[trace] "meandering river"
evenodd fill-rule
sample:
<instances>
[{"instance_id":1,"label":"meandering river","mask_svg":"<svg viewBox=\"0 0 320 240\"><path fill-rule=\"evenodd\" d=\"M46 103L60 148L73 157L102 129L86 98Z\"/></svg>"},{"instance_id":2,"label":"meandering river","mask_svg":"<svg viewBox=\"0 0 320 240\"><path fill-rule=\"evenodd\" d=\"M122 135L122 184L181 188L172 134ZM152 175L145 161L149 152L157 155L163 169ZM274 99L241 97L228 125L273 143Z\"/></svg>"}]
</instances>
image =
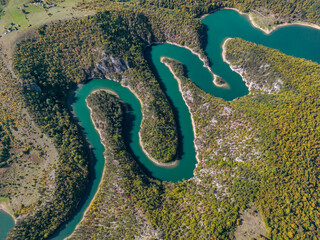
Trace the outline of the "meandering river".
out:
<instances>
[{"instance_id":1,"label":"meandering river","mask_svg":"<svg viewBox=\"0 0 320 240\"><path fill-rule=\"evenodd\" d=\"M109 80L97 79L91 81L78 89L76 93L76 101L72 106L74 111L85 131L90 143L94 148L94 153L97 161L94 165L94 177L90 191L77 213L54 235L51 239L63 239L73 232L97 191L104 167L103 147L91 121L89 111L86 107L85 98L94 90L103 88L113 90L120 96L121 100L128 104L130 111L126 116L125 125L125 140L135 158L146 170L152 176L162 180L175 182L191 178L196 164L195 151L193 142L194 138L190 115L178 89L178 84L168 69L160 62L160 58L165 56L179 60L187 67L189 77L203 90L216 96L229 100L248 94L247 88L239 75L232 71L228 65L223 62L221 55L222 51L221 47L224 40L229 37L239 37L249 41L280 50L289 55L301 57L320 63L320 31L309 27L294 25L279 28L269 35L253 27L246 16L240 14L233 10L225 10L216 12L201 20L208 28L208 43L205 50L213 65L211 67L213 72L223 78L230 85L230 89L220 88L215 87L212 82L212 76L197 56L192 54L189 50L168 44L156 45L146 50L146 56L161 85L173 107L178 124L180 144L179 151L179 164L174 167L160 167L152 163L143 153L139 145L138 134L142 117L140 103L130 91L119 84Z\"/></svg>"}]
</instances>

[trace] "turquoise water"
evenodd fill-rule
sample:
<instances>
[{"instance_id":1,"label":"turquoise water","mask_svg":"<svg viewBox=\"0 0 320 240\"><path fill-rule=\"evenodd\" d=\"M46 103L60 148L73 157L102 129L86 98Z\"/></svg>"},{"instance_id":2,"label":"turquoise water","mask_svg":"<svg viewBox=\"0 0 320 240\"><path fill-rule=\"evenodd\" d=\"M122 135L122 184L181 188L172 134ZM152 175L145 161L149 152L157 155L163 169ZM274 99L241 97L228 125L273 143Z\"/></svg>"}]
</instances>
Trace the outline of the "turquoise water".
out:
<instances>
[{"instance_id":1,"label":"turquoise water","mask_svg":"<svg viewBox=\"0 0 320 240\"><path fill-rule=\"evenodd\" d=\"M149 174L157 178L169 181L177 181L186 178L191 178L195 162L195 152L193 142L193 136L192 131L191 118L179 118L180 121L184 120L184 124L181 125L182 132L188 132L191 128L191 135L183 141L187 144L184 156L188 157L188 159L182 159L181 163L174 167L160 167L156 165L145 156L139 145L139 138L138 134L140 127L142 116L140 103L134 95L127 88L123 88L120 84L109 80L101 79L95 79L78 89L76 96L77 100L73 105L74 112L80 121L80 125L85 126L87 136L90 142L95 148L95 154L97 158L97 166L101 171L104 165L103 146L100 141L99 135L95 130L90 118L89 110L85 107L85 99L93 90L104 88L110 89L116 92L119 96L121 100L128 104L129 110L129 117L126 115L124 134L136 159L148 170ZM179 116L188 116L189 113L182 99L181 95L177 95L175 101L179 102L178 108ZM176 81L167 84L172 84L171 92L174 94L178 91L178 85ZM101 175L96 178L100 179Z\"/></svg>"},{"instance_id":2,"label":"turquoise water","mask_svg":"<svg viewBox=\"0 0 320 240\"><path fill-rule=\"evenodd\" d=\"M1 210L0 211L0 239L5 239L8 232L12 227L13 229L14 224L14 220L13 219L10 215L5 212Z\"/></svg>"},{"instance_id":3,"label":"turquoise water","mask_svg":"<svg viewBox=\"0 0 320 240\"><path fill-rule=\"evenodd\" d=\"M179 119L181 130L184 134L182 137L184 145L182 157L177 166L173 167L160 167L156 165L147 158L142 151L139 145L139 138L138 134L140 127L142 116L140 103L136 97L131 93L129 89L123 87L118 83L109 80L101 79L95 79L78 89L75 96L76 100L72 106L76 116L78 117L80 124L84 127L86 135L89 141L94 148L94 153L97 161L94 167L95 174L90 191L80 211L66 224L54 235L52 239L63 239L72 233L75 227L80 221L86 208L90 203L97 189L103 172L104 162L104 155L103 157L104 148L100 141L99 135L95 130L91 120L89 110L86 106L85 99L92 91L99 89L110 89L116 92L119 96L128 106L129 112L125 118L125 142L129 144L131 150L133 155L149 175L159 179L170 181L178 181L184 179L192 178L196 162L195 155L195 151L193 143L193 135L190 115L186 106L180 94L175 94L179 91L177 82L173 79L170 83L170 72L167 72L168 84L171 84L170 94L173 94L177 113L179 114Z\"/></svg>"},{"instance_id":4,"label":"turquoise water","mask_svg":"<svg viewBox=\"0 0 320 240\"><path fill-rule=\"evenodd\" d=\"M236 37L272 48L278 49L285 53L296 57L300 57L320 63L320 31L313 28L296 25L292 25L280 28L268 35L251 25L246 16L240 14L233 10L222 10L210 15L202 20L203 24L207 25L208 29L208 43L205 50L212 64L210 67L214 73L221 77L230 85L230 89L215 87L212 82L212 77L209 71L203 67L203 63L195 56L189 50L172 45L164 44L153 46L151 51L147 52L147 57L151 59L162 82L167 76L165 68L159 59L163 56L170 57L180 61L187 67L189 77L203 90L215 96L230 100L248 94L248 90L240 75L232 71L228 65L222 59L222 45L225 39L229 37L233 38Z\"/></svg>"},{"instance_id":5,"label":"turquoise water","mask_svg":"<svg viewBox=\"0 0 320 240\"><path fill-rule=\"evenodd\" d=\"M186 65L189 77L201 88L207 92L219 97L229 100L248 94L248 91L240 76L231 70L228 65L223 62L221 56L222 51L221 46L226 37L238 37L273 48L278 49L287 54L298 57L302 57L320 63L320 31L312 28L294 25L281 28L268 35L253 27L246 17L232 10L221 10L207 17L201 21L208 26L208 44L205 50L212 64L212 71L228 82L230 89L216 88L212 82L212 76L207 69L203 68L203 63L188 50L167 44L154 46L146 51L146 56L159 80L161 86L172 104L180 131L179 165L175 167L166 168L157 166L147 159L139 147L138 134L142 115L140 103L129 90L120 86L120 84L107 80L93 80L78 89L76 93L76 101L72 106L94 150L97 161L94 165L94 178L86 198L73 218L58 231L52 239L63 239L72 233L74 229L81 219L85 210L89 205L98 187L102 174L104 163L103 153L104 149L90 119L89 111L85 104L85 99L93 90L105 88L114 90L124 102L128 103L131 109L126 118L125 127L125 139L138 162L143 166L149 174L158 179L174 182L192 177L196 162L193 141L193 135L190 115L178 89L177 83L169 71L160 61L160 57L165 56L179 60Z\"/></svg>"}]
</instances>

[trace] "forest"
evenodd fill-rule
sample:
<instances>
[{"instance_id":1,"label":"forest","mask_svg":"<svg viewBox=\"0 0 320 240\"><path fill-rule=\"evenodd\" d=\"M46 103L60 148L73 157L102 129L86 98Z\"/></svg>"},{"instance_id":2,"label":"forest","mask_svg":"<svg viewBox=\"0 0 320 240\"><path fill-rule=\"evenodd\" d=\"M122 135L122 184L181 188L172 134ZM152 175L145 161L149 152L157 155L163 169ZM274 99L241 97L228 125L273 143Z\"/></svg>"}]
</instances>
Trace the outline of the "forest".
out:
<instances>
[{"instance_id":1,"label":"forest","mask_svg":"<svg viewBox=\"0 0 320 240\"><path fill-rule=\"evenodd\" d=\"M18 112L20 108L18 103L21 95L19 89L16 82L12 79L10 75L6 70L3 61L0 60L0 80L1 78L0 87L0 168L5 167L9 165L11 153L12 145L16 145L14 137L12 133L11 129L17 129L17 124Z\"/></svg>"},{"instance_id":2,"label":"forest","mask_svg":"<svg viewBox=\"0 0 320 240\"><path fill-rule=\"evenodd\" d=\"M239 0L233 1L229 0L225 1L221 0L206 0L202 1L192 0L140 0L140 3L148 6L151 5L163 8L175 9L176 11L186 13L192 17L198 17L202 15L215 10L222 7L234 7L238 9L243 12L248 12L252 9L256 9L263 8L270 10L275 14L281 18L285 19L287 21L292 21L298 19L301 21L307 21L319 24L320 20L319 9L320 11L320 2L317 0L297 0L293 1L279 0L265 0L259 1L243 0Z\"/></svg>"},{"instance_id":3,"label":"forest","mask_svg":"<svg viewBox=\"0 0 320 240\"><path fill-rule=\"evenodd\" d=\"M272 77L268 81L276 81L278 76L284 82L284 86L280 93L272 95L265 94L249 95L234 103L234 105L252 119L254 124L258 129L263 160L253 168L260 174L260 185L256 194L256 203L260 206L265 218L265 223L270 230L270 239L285 239L289 238L304 239L316 239L320 237L319 204L319 145L320 139L317 133L319 118L317 113L320 105L319 88L320 66L310 61L287 56L277 51L238 39L233 39L227 46L227 59L236 64L248 69L246 77L251 79L257 76L249 70L266 63L271 64L268 70Z\"/></svg>"},{"instance_id":4,"label":"forest","mask_svg":"<svg viewBox=\"0 0 320 240\"><path fill-rule=\"evenodd\" d=\"M204 147L198 151L200 160L193 180L176 183L162 183L146 176L125 149L121 134L123 107L116 97L105 93L97 93L87 99L96 118L113 128L103 128L106 141L106 164L112 166L103 180L107 188L100 190L97 200L93 202L85 221L75 236L91 235L102 238L97 229L111 237L124 233L129 240L142 229L136 226L146 226L147 232L156 238L173 239L183 238L228 239L240 223L239 210L245 209L252 202L259 207L271 239L319 239L319 168L317 152L320 145L317 131L319 99L319 65L308 61L287 56L280 52L234 38L227 46L227 58L234 64L240 64L247 70L248 78L270 81L275 79L264 79L253 71L264 64L269 64L268 72L274 77L280 78L284 84L279 94L269 95L259 91L230 103L204 93L189 79L183 66L172 60L166 60L181 81L183 92L190 90L195 99L195 103L185 102L190 107L196 126L196 142ZM26 205L14 213L19 218L15 227L9 234L8 239L47 239L64 222L68 220L81 200L89 179L89 152L88 145L68 106L69 95L78 85L96 77L113 79L130 88L141 101L144 116L141 128L141 135L146 151L159 161L168 162L174 159L178 141L173 113L165 95L162 91L143 54L144 49L151 43L169 41L192 48L208 61L203 50L205 42L205 30L197 17L224 7L234 7L246 12L263 6L287 21L297 19L319 24L319 1L244 1L146 0L130 2L94 1L78 4L81 9L91 8L98 9L97 15L47 24L37 29L33 37L18 44L14 58L14 70L21 82L11 81L12 92L8 91L6 97L15 93L22 102L6 101L14 105L7 111L24 106L44 133L52 139L60 155L56 167L55 192L50 202L38 204L44 207L31 214ZM14 127L15 118L7 112L0 116L0 164L6 165L13 143L8 126ZM118 212L116 220L128 222L131 230L111 231L110 224L114 219L101 210L110 206ZM109 183L118 183L122 192L112 192ZM116 194L123 206L112 201L111 194ZM249 160L237 163L237 158ZM106 221L100 224L99 216ZM117 159L120 164L116 164L112 159ZM211 122L214 117L219 123Z\"/></svg>"},{"instance_id":5,"label":"forest","mask_svg":"<svg viewBox=\"0 0 320 240\"><path fill-rule=\"evenodd\" d=\"M77 239L81 236L85 236L90 239L100 239L106 236L110 239L116 239L120 235L127 239L144 236L144 234L151 234L153 238L168 239L205 237L206 238L218 237L223 238L227 237L237 218L237 211L238 207L234 207L230 200L226 199L222 203L216 197L223 193L214 187L217 180L207 179L201 173L197 175L203 181L199 184L194 180L177 183L168 183L150 179L141 171L134 160L128 153L122 139L121 130L122 124L121 109L125 109L116 97L103 91L99 91L90 95L87 99L95 125L102 132L101 140L104 139L106 164L110 167L104 169L103 187L99 189L98 195L90 207L89 211L84 220L70 238ZM212 96L206 95L198 88L193 85L195 94L201 94L204 102L196 102L193 107L197 108L203 104L212 100ZM225 118L221 123L222 131L227 131L229 124ZM208 114L207 118L203 117L202 120L206 120L222 108L216 108L216 110L209 113L200 111L204 114ZM148 222L138 229L136 224L141 224L141 218L145 216ZM225 214L219 214L216 209L223 206L225 212L229 212L227 218ZM114 201L112 196L117 196L122 204ZM110 221L119 227L115 229L110 225ZM216 98L219 103L227 103ZM221 181L223 176L215 176ZM240 200L237 204L245 205ZM116 190L111 186L117 185ZM211 110L215 110L214 103ZM191 81L186 79L191 86ZM151 233L149 228L154 229ZM212 148L209 143L207 147ZM201 215L198 209L201 208Z\"/></svg>"},{"instance_id":6,"label":"forest","mask_svg":"<svg viewBox=\"0 0 320 240\"><path fill-rule=\"evenodd\" d=\"M317 24L320 22L320 17L319 13L320 9L320 4L319 0L296 0L292 1L280 0L263 0L259 1L245 0L201 0L203 1L195 0L140 0L132 2L137 6L142 6L146 8L154 7L162 9L171 9L180 14L187 15L193 18L202 16L202 15L213 12L221 8L228 7L236 8L243 12L249 12L253 10L260 12L260 11L269 10L271 14L274 14L279 20L274 24L278 24L282 22L305 21ZM110 3L117 2L123 6L130 5L122 1L93 0L89 3L84 2L79 5L86 8L103 9Z\"/></svg>"},{"instance_id":7,"label":"forest","mask_svg":"<svg viewBox=\"0 0 320 240\"><path fill-rule=\"evenodd\" d=\"M131 88L142 102L142 109L144 116L141 133L143 143L148 143L145 147L148 152L159 161L167 162L173 159L176 154L177 135L172 111L143 55L143 48L153 41L164 41L170 36L169 40L200 48L198 33L200 26L198 21L191 19L178 18L177 27L165 28L167 24L163 20L167 17L167 21L171 21L170 17L173 13L165 11L163 16L153 15L147 10L145 15L141 9L133 12L116 9L112 9L87 18L44 26L37 30L37 37L18 44L14 61L14 66L19 78L24 79L23 86L23 97L29 112L43 131L52 138L59 152L60 158L57 172L58 176L56 184L57 189L55 198L44 211L39 211L31 218L18 223L10 234L9 239L19 239L26 235L32 238L47 237L63 222L67 219L79 202L88 178L88 159L86 143L68 110L68 94L79 83L83 83L95 76L113 79ZM123 72L102 72L95 67L97 62L107 67L113 66L123 68ZM188 27L192 29L187 33L183 30ZM58 216L49 219L48 215ZM111 56L118 56L115 61ZM71 187L73 191L65 191ZM65 203L58 205L54 202ZM149 122L150 117L155 120Z\"/></svg>"},{"instance_id":8,"label":"forest","mask_svg":"<svg viewBox=\"0 0 320 240\"><path fill-rule=\"evenodd\" d=\"M91 203L90 208L82 223L73 234L70 239L101 239L105 238L112 239L132 239L139 235L149 234L156 238L154 234L153 226L145 219L145 215L150 216L153 210L157 209L161 201L162 184L158 181L147 177L140 169L136 162L127 151L122 136L122 125L126 110L126 105L116 96L103 90L89 94L86 100L91 112L91 114L95 127L99 130L102 142L105 147L105 163L108 167L104 169L102 184L93 203ZM116 197L117 201L113 201Z\"/></svg>"},{"instance_id":9,"label":"forest","mask_svg":"<svg viewBox=\"0 0 320 240\"><path fill-rule=\"evenodd\" d=\"M41 54L34 60L28 59L26 63L18 57L16 66L22 77L31 83L39 86L43 95L46 89L50 89L50 94L57 98L67 95L68 91L74 87L75 83L83 82L90 78L97 73L99 77L106 77L120 81L122 77L130 80L122 81L122 84L131 88L143 104L144 119L142 125L142 140L146 149L157 161L166 162L173 160L176 154L177 137L172 112L163 93L160 89L152 72L150 71L142 52L144 47L151 42L167 40L166 32L173 36L180 36L176 39L168 39L175 42L196 46L200 49L197 31L200 27L199 23L191 19L185 22L182 17L178 23L184 23L177 28L164 28L165 24L162 20L170 21L170 13L158 16L147 11L137 10L133 12L129 10L112 9L87 19L75 21L70 21L63 25L50 25L37 30L41 40L34 42L30 41L27 48L29 53L23 53L25 57L33 51L41 49ZM123 73L116 72L108 73L103 73L95 67L95 61L107 67L113 66L122 68ZM194 29L195 35L178 34L191 25ZM117 56L116 63L109 59L105 59L105 56ZM54 40L57 33L61 39L59 43ZM60 71L61 64L67 68ZM156 121L147 121L151 118ZM53 63L50 59L56 59ZM17 56L21 55L18 50ZM30 69L38 69L33 71Z\"/></svg>"},{"instance_id":10,"label":"forest","mask_svg":"<svg viewBox=\"0 0 320 240\"><path fill-rule=\"evenodd\" d=\"M198 238L227 239L232 238L234 230L241 221L237 211L246 208L248 203L254 201L258 186L244 179L254 179L259 182L259 176L252 171L250 164L259 158L253 153L258 147L258 140L252 141L257 132L252 125L252 121L236 109L232 108L231 114L226 114L224 109L233 107L229 102L212 96L199 89L188 77L183 65L174 60L166 58L162 61L170 65L176 76L180 79L183 97L186 93L193 98L193 102L184 100L189 107L196 126L196 145L203 146L199 152L199 164L195 172L195 177L188 181L173 183L160 182L148 179L135 164L131 156L127 153L126 148L122 141L121 131L112 129L109 123L113 122L113 126L121 126L121 119L119 113L120 105L113 103L118 98L104 92L91 94L87 100L96 126L103 133L102 137L106 150L105 155L106 163L109 167L105 169L103 181L105 184L100 189L97 197L90 207L89 212L71 237L71 239L76 239L80 236L87 236L91 239L100 239L107 235L111 239L116 239L121 233L128 239L132 238L132 234L137 237L150 232L150 225L154 228L153 238L168 239L193 239ZM121 190L115 191L109 185L115 185L115 181L117 186L126 189L133 186L126 194L118 195ZM125 207L119 207L109 198L116 195L125 206L132 205L129 209ZM141 224L141 214L148 219L148 223L142 228L137 229L135 224ZM124 219L127 222L116 230L112 228L111 221L116 225ZM234 159L238 157L248 160L243 163L238 163ZM212 118L218 119L215 123L210 122ZM116 154L120 149L123 154L120 156ZM121 141L114 145L110 141ZM217 142L222 140L223 144L219 146ZM123 230L124 225L128 231ZM114 124L115 119L119 120ZM111 131L115 135L110 135ZM133 184L132 179L136 179Z\"/></svg>"},{"instance_id":11,"label":"forest","mask_svg":"<svg viewBox=\"0 0 320 240\"><path fill-rule=\"evenodd\" d=\"M232 233L240 221L237 211L246 207L249 202L254 202L262 211L269 239L318 239L320 235L319 228L319 193L318 189L319 181L318 176L319 168L318 163L319 139L316 132L318 120L317 109L319 105L319 77L320 69L318 64L302 59L291 57L277 51L239 39L234 39L227 43L227 58L233 65L242 66L246 73L245 77L255 81L260 79L266 73L253 70L265 64L269 65L268 70L270 83L277 81L280 76L284 84L279 93L270 95L260 91L253 92L249 95L228 103L206 95L187 78L183 65L167 58L165 62L169 64L182 83L182 94L194 90L193 98L201 100L197 102L185 102L189 105L197 127L197 135L195 144L199 138L210 147L200 153L200 159L209 161L201 161L195 172L196 178L201 176L201 169L220 169L221 174L215 177L227 190L228 194L222 197L220 192L220 208L226 210L225 219L211 218L205 231L188 231L184 228L180 237L190 234L188 238L198 237L205 233L207 238L214 236L218 238L231 238L227 233ZM164 205L160 217L168 220L158 223L166 229L168 235L176 234L184 226L195 226L191 229L200 229L192 220L207 221L207 213L219 206L212 200L204 205L208 209L202 211L199 202L203 203L205 197L210 196L210 191L201 190L200 185L192 189L192 181L177 185L167 193L174 200ZM232 115L225 121L218 115L214 115L220 125L215 124L213 128L208 121L222 104L232 109ZM236 155L229 149L234 149L231 144L226 149L216 146L220 136L230 142L234 141L238 149ZM180 206L179 201L189 203L188 196L197 204L198 208L190 218L184 218L193 209L192 204L184 204L182 209L176 210ZM200 108L206 103L212 104L212 110L204 112ZM212 178L215 174L206 176L212 181L203 180L201 184L213 185ZM258 156L248 154L250 149L259 152ZM247 160L243 163L234 161L238 158ZM227 154L227 159L221 158L219 154ZM200 191L201 199L196 200ZM219 216L222 212L210 215ZM238 129L233 133L229 131L233 129ZM249 139L245 144L242 139ZM240 132L242 128L246 128L244 132ZM194 192L190 196L191 188Z\"/></svg>"}]
</instances>

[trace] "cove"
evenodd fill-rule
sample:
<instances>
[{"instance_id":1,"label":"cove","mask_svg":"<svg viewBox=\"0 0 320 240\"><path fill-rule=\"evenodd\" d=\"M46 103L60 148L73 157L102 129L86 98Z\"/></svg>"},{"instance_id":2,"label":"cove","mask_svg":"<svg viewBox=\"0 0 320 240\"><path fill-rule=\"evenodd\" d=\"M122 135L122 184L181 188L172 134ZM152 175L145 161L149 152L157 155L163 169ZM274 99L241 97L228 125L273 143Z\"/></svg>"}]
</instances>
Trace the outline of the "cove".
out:
<instances>
[{"instance_id":1,"label":"cove","mask_svg":"<svg viewBox=\"0 0 320 240\"><path fill-rule=\"evenodd\" d=\"M0 209L0 239L5 239L8 232L12 227L13 229L14 224L14 220L13 219L9 214L4 211Z\"/></svg>"},{"instance_id":2,"label":"cove","mask_svg":"<svg viewBox=\"0 0 320 240\"><path fill-rule=\"evenodd\" d=\"M169 57L177 60L183 63L186 67L188 71L188 75L195 84L203 90L217 97L220 97L226 100L231 100L248 94L248 90L240 75L230 70L229 65L224 62L221 56L222 52L222 45L225 39L230 37L233 38L238 37L248 41L263 45L272 48L277 49L288 55L307 59L315 62L320 63L320 31L314 28L297 25L291 25L279 28L268 35L258 29L253 27L247 17L238 13L239 12L229 9L225 9L210 15L203 19L202 23L206 25L208 29L207 36L208 43L205 49L205 51L211 63L211 68L213 72L224 79L229 85L231 89L223 88L219 88L213 85L212 81L213 79L211 73L205 68L203 68L203 64L196 55L193 54L187 49L168 44L155 45L146 52L147 57L162 81L167 77L167 72L166 68L160 61L160 57ZM171 82L176 81L171 77Z\"/></svg>"},{"instance_id":3,"label":"cove","mask_svg":"<svg viewBox=\"0 0 320 240\"><path fill-rule=\"evenodd\" d=\"M196 162L193 142L194 138L191 123L190 114L182 99L177 83L170 72L160 61L161 57L165 56L180 60L187 68L189 77L203 90L216 96L229 100L248 94L248 91L240 76L231 70L221 57L221 46L226 37L237 37L269 47L278 49L289 55L301 57L320 63L320 31L308 27L295 25L282 27L268 35L253 27L245 16L240 14L233 10L221 10L201 20L208 28L208 43L205 50L212 64L212 71L221 77L230 85L230 89L218 88L213 85L212 76L202 63L199 58L186 49L168 44L156 45L146 50L146 56L163 89L167 95L175 110L175 114L181 133L180 137L182 145L181 159L178 165L170 168L157 166L147 159L139 147L138 135L142 115L140 103L128 89L124 88L118 83L108 80L96 79L91 81L78 89L76 93L76 102L72 105L73 109L91 144L97 161L94 165L94 178L89 193L85 197L84 202L79 208L76 214L65 224L61 227L51 239L64 239L72 233L92 200L100 182L104 165L103 148L98 134L95 130L91 121L89 112L85 104L85 99L92 91L103 88L110 89L116 92L124 102L128 104L130 111L125 121L125 139L136 159L153 177L163 180L175 182L192 177Z\"/></svg>"}]
</instances>

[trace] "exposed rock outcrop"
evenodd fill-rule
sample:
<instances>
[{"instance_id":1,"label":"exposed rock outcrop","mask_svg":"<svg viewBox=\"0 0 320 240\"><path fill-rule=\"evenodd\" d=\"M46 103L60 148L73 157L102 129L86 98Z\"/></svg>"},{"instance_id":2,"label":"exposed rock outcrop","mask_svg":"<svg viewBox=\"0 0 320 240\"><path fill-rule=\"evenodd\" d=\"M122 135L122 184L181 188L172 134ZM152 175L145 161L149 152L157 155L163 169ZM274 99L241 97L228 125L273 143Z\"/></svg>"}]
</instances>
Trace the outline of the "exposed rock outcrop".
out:
<instances>
[{"instance_id":1,"label":"exposed rock outcrop","mask_svg":"<svg viewBox=\"0 0 320 240\"><path fill-rule=\"evenodd\" d=\"M100 78L104 78L119 82L124 78L123 74L125 70L129 69L130 67L127 61L120 59L118 59L112 56L106 56L106 54L102 53L103 58L99 61L96 62L94 66L85 71L86 77L88 79Z\"/></svg>"}]
</instances>

